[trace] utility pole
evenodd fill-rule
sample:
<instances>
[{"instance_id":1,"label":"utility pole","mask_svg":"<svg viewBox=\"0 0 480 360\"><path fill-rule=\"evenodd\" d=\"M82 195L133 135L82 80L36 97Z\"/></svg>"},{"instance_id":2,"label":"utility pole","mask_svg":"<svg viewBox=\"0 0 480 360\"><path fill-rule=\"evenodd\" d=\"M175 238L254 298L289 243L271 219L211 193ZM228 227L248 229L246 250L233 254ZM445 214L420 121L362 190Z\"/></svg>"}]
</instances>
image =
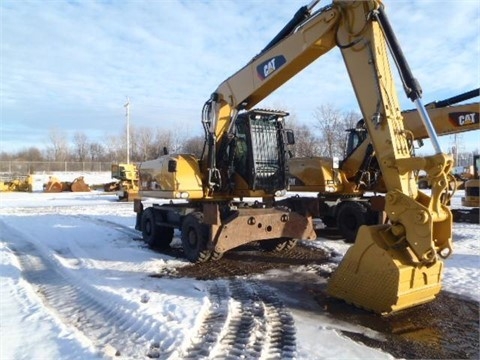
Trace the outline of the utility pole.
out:
<instances>
[{"instance_id":1,"label":"utility pole","mask_svg":"<svg viewBox=\"0 0 480 360\"><path fill-rule=\"evenodd\" d=\"M124 106L126 109L126 139L127 145L126 143L127 151L127 156L126 161L128 165L130 161L130 133L129 129L130 115L129 108L130 104L128 96L127 98L127 102Z\"/></svg>"},{"instance_id":2,"label":"utility pole","mask_svg":"<svg viewBox=\"0 0 480 360\"><path fill-rule=\"evenodd\" d=\"M459 144L459 140L460 136L457 135L459 134L455 134L453 135L454 141L453 139L454 144L453 147L454 151L451 152L453 152L454 160L454 165L455 167L462 166L459 162L459 151L460 153Z\"/></svg>"}]
</instances>

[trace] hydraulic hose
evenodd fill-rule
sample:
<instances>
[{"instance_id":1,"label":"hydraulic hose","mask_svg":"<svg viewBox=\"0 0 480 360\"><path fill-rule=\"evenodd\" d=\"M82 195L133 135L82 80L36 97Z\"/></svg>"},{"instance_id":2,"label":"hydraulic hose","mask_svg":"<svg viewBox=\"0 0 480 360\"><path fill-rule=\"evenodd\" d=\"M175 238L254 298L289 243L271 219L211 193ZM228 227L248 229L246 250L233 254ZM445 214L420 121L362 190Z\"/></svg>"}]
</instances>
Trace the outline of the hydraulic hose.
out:
<instances>
[{"instance_id":1,"label":"hydraulic hose","mask_svg":"<svg viewBox=\"0 0 480 360\"><path fill-rule=\"evenodd\" d=\"M380 7L372 12L372 16L379 24L385 36L386 41L399 72L406 94L414 103L429 136L436 154L442 153L441 147L435 129L421 100L422 90L417 80L413 75L399 44L394 32L389 22L383 7Z\"/></svg>"}]
</instances>

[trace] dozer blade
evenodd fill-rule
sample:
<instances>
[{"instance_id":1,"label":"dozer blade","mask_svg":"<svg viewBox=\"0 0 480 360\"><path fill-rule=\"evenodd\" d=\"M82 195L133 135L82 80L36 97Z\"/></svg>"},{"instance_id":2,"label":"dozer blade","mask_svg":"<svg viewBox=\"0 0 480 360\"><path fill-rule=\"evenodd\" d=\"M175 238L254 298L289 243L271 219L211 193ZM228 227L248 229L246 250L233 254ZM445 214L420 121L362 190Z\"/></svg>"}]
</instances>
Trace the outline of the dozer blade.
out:
<instances>
[{"instance_id":1,"label":"dozer blade","mask_svg":"<svg viewBox=\"0 0 480 360\"><path fill-rule=\"evenodd\" d=\"M348 250L328 284L327 291L329 295L338 298L362 308L381 314L386 314L432 301L440 291L443 267L443 262L439 260L429 267L412 263L405 245L387 246L386 240L388 236L388 225L379 225L377 226L362 226L357 235L356 242Z\"/></svg>"}]
</instances>

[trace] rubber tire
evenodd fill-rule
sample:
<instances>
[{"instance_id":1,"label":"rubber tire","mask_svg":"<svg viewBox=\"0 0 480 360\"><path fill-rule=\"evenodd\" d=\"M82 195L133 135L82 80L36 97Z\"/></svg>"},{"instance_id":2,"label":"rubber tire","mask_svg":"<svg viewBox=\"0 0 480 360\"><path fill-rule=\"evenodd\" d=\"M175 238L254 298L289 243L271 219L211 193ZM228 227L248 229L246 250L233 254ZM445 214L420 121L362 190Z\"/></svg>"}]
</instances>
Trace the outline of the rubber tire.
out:
<instances>
[{"instance_id":1,"label":"rubber tire","mask_svg":"<svg viewBox=\"0 0 480 360\"><path fill-rule=\"evenodd\" d=\"M419 189L427 189L429 188L428 181L429 180L420 180L417 185Z\"/></svg>"},{"instance_id":2,"label":"rubber tire","mask_svg":"<svg viewBox=\"0 0 480 360\"><path fill-rule=\"evenodd\" d=\"M336 227L337 223L335 218L331 216L326 216L322 218L321 219L326 228L332 228Z\"/></svg>"},{"instance_id":3,"label":"rubber tire","mask_svg":"<svg viewBox=\"0 0 480 360\"><path fill-rule=\"evenodd\" d=\"M142 234L143 240L147 243L150 248L154 249L163 250L168 249L173 239L174 228L169 227L156 225L154 209L150 207L145 210L142 215L141 224Z\"/></svg>"},{"instance_id":4,"label":"rubber tire","mask_svg":"<svg viewBox=\"0 0 480 360\"><path fill-rule=\"evenodd\" d=\"M277 238L279 239L264 240L260 241L259 244L262 250L269 252L284 252L289 251L293 248L294 248L297 242L297 239L285 238Z\"/></svg>"},{"instance_id":5,"label":"rubber tire","mask_svg":"<svg viewBox=\"0 0 480 360\"><path fill-rule=\"evenodd\" d=\"M359 202L351 201L345 201L339 205L340 207L337 213L337 226L340 233L343 236L346 243L354 243L356 238L357 233L361 225L368 225L372 222L370 218L368 210L366 206Z\"/></svg>"},{"instance_id":6,"label":"rubber tire","mask_svg":"<svg viewBox=\"0 0 480 360\"><path fill-rule=\"evenodd\" d=\"M181 236L182 244L185 256L190 262L195 263L205 262L209 260L211 255L211 251L206 249L206 245L208 240L208 227L203 224L203 214L200 212L193 212L193 213L186 215L183 221L181 231Z\"/></svg>"}]
</instances>

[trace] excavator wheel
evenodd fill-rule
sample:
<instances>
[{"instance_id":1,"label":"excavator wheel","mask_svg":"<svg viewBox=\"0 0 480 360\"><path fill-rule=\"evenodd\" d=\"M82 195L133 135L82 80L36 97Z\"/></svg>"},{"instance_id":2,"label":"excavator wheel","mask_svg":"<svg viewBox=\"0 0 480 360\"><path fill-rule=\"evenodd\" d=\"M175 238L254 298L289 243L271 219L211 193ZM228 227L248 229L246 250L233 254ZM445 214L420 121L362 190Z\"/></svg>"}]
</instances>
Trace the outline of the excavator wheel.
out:
<instances>
[{"instance_id":1,"label":"excavator wheel","mask_svg":"<svg viewBox=\"0 0 480 360\"><path fill-rule=\"evenodd\" d=\"M142 213L142 232L143 240L147 243L150 248L155 249L164 250L168 248L173 239L174 230L170 227L156 225L154 209L148 208Z\"/></svg>"},{"instance_id":2,"label":"excavator wheel","mask_svg":"<svg viewBox=\"0 0 480 360\"><path fill-rule=\"evenodd\" d=\"M186 257L190 262L195 263L205 262L209 260L211 256L211 251L207 250L208 232L208 227L203 222L203 214L200 212L193 212L193 213L186 215L183 221L181 231L181 238L184 252Z\"/></svg>"},{"instance_id":3,"label":"excavator wheel","mask_svg":"<svg viewBox=\"0 0 480 360\"><path fill-rule=\"evenodd\" d=\"M297 239L285 238L280 238L278 239L264 240L259 242L260 247L265 251L272 252L283 252L288 251L295 247L296 243L297 243Z\"/></svg>"},{"instance_id":4,"label":"excavator wheel","mask_svg":"<svg viewBox=\"0 0 480 360\"><path fill-rule=\"evenodd\" d=\"M354 243L360 226L365 225L370 225L374 224L373 216L370 212L366 205L356 201L344 201L340 206L337 215L337 226L341 234L344 238L346 243Z\"/></svg>"}]
</instances>

